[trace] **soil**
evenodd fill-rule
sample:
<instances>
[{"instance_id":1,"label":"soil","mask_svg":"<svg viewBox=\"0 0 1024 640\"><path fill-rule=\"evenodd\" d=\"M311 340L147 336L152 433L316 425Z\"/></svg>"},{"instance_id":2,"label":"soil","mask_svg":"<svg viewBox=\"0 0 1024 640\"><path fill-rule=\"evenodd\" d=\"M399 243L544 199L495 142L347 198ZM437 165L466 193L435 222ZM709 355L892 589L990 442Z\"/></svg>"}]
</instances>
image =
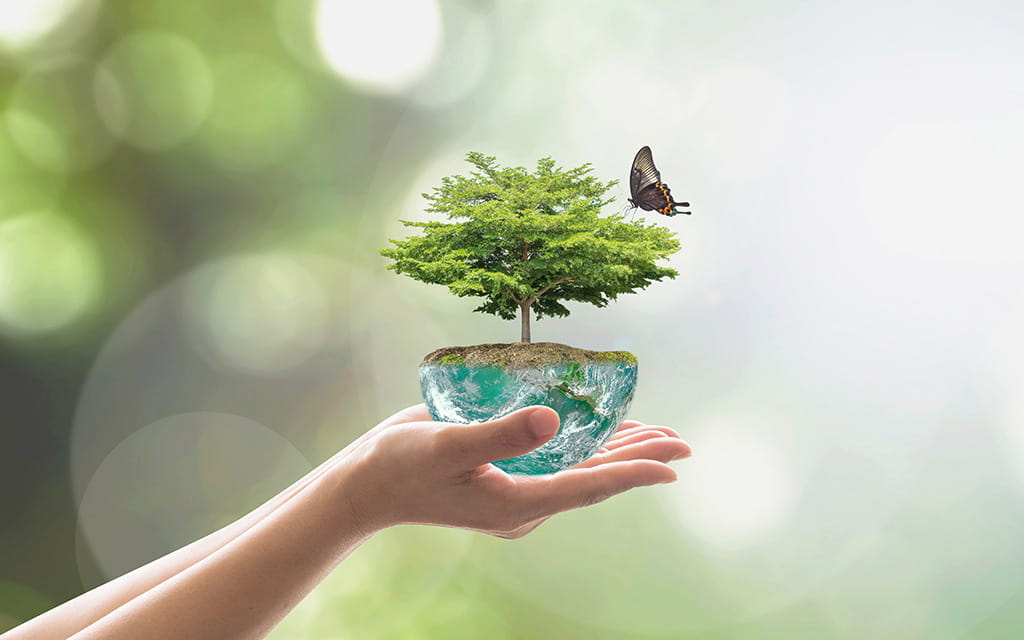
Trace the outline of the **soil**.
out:
<instances>
[{"instance_id":1,"label":"soil","mask_svg":"<svg viewBox=\"0 0 1024 640\"><path fill-rule=\"evenodd\" d=\"M581 365L600 363L637 365L637 357L626 351L592 351L551 342L526 343L518 342L446 347L433 351L423 359L422 365L443 365L494 366L510 369L534 368L540 366L574 363Z\"/></svg>"}]
</instances>

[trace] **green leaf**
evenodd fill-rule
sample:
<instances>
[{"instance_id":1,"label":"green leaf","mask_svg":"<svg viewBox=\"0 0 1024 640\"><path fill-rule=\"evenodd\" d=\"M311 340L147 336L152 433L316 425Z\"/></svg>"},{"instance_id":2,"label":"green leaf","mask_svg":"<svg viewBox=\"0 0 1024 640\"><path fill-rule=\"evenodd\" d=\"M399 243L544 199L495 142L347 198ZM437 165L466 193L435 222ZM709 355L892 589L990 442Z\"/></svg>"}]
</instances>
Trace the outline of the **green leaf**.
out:
<instances>
[{"instance_id":1,"label":"green leaf","mask_svg":"<svg viewBox=\"0 0 1024 640\"><path fill-rule=\"evenodd\" d=\"M525 304L537 317L569 315L565 301L589 303L602 308L623 293L634 293L663 278L676 278L677 270L656 264L678 251L681 245L675 233L654 223L626 222L618 215L600 217L600 209L615 200L606 194L618 181L602 182L594 177L589 163L566 171L549 158L540 159L533 173L523 167L501 167L493 157L471 151L466 159L475 169L468 175L445 176L431 192L423 194L428 212L441 215L447 221L403 222L406 226L421 229L422 234L391 242L380 254L394 261L386 268L427 283L445 285L455 296L484 298L477 311L512 320Z\"/></svg>"}]
</instances>

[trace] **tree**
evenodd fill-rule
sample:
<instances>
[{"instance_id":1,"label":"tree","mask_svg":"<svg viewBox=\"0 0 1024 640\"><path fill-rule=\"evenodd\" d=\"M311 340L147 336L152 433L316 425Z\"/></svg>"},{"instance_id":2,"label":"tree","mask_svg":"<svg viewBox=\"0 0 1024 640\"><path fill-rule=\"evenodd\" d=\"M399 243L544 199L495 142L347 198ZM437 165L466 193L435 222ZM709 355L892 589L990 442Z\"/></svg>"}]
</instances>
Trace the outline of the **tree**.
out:
<instances>
[{"instance_id":1,"label":"tree","mask_svg":"<svg viewBox=\"0 0 1024 640\"><path fill-rule=\"evenodd\" d=\"M672 231L657 225L623 221L622 216L599 217L600 209L613 201L603 197L618 181L603 183L593 177L590 163L565 171L550 158L539 159L534 174L522 167L499 168L495 158L471 151L466 160L477 169L468 176L450 176L424 198L431 204L425 211L446 215L451 222L403 222L405 226L422 228L424 234L390 242L395 246L380 250L382 255L395 261L386 268L424 282L445 285L456 296L484 297L485 301L473 311L493 314L505 319L521 318L521 342L530 342L530 311L539 319L548 316L566 316L570 313L563 301L587 302L602 308L623 293L632 293L666 277L674 278L678 271L654 264L679 250L679 241Z\"/></svg>"}]
</instances>

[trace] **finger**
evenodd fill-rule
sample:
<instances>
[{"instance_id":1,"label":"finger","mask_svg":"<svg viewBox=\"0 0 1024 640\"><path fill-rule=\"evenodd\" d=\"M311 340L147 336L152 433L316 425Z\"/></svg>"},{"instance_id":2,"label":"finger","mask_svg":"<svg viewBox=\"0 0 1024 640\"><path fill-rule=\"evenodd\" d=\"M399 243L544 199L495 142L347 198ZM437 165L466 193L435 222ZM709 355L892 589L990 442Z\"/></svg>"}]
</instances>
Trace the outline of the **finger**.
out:
<instances>
[{"instance_id":1,"label":"finger","mask_svg":"<svg viewBox=\"0 0 1024 640\"><path fill-rule=\"evenodd\" d=\"M633 460L606 463L592 468L572 469L549 476L523 479L518 500L528 503L521 506L525 509L532 508L541 517L547 515L591 505L633 488L676 481L676 472L665 464L652 460Z\"/></svg>"},{"instance_id":2,"label":"finger","mask_svg":"<svg viewBox=\"0 0 1024 640\"><path fill-rule=\"evenodd\" d=\"M686 442L679 439L662 436L648 439L631 444L606 452L597 454L576 466L575 468L589 468L608 463L628 460L647 459L656 460L664 463L688 457L692 454L692 450Z\"/></svg>"},{"instance_id":3,"label":"finger","mask_svg":"<svg viewBox=\"0 0 1024 640\"><path fill-rule=\"evenodd\" d=\"M620 447L650 438L659 437L664 437L680 439L677 433L673 430L667 427L650 427L646 426L641 428L631 429L615 435L604 444L599 450L600 453L605 453Z\"/></svg>"},{"instance_id":4,"label":"finger","mask_svg":"<svg viewBox=\"0 0 1024 640\"><path fill-rule=\"evenodd\" d=\"M619 425L609 438L608 441L614 440L616 438L621 434L630 432L635 429L639 429L645 425L635 420L626 420Z\"/></svg>"},{"instance_id":5,"label":"finger","mask_svg":"<svg viewBox=\"0 0 1024 640\"><path fill-rule=\"evenodd\" d=\"M656 438L670 438L665 433L655 430L644 430L610 440L603 447L603 451L610 451L621 447L626 446L649 439Z\"/></svg>"},{"instance_id":6,"label":"finger","mask_svg":"<svg viewBox=\"0 0 1024 640\"><path fill-rule=\"evenodd\" d=\"M625 420L618 426L617 432L620 432L624 430L628 430L637 427L646 426L642 422L635 420Z\"/></svg>"},{"instance_id":7,"label":"finger","mask_svg":"<svg viewBox=\"0 0 1024 640\"><path fill-rule=\"evenodd\" d=\"M658 431L670 437L680 437L678 433L673 429L669 427L657 425L649 425L643 424L627 428L621 427L615 432L610 440L614 440L623 437L636 433L647 431Z\"/></svg>"},{"instance_id":8,"label":"finger","mask_svg":"<svg viewBox=\"0 0 1024 640\"><path fill-rule=\"evenodd\" d=\"M411 406L396 413L379 423L351 443L350 447L357 447L373 437L380 432L399 424L422 421L428 421L433 420L425 404L421 403L420 404Z\"/></svg>"},{"instance_id":9,"label":"finger","mask_svg":"<svg viewBox=\"0 0 1024 640\"><path fill-rule=\"evenodd\" d=\"M473 425L446 424L438 433L439 446L450 461L467 470L488 463L524 454L542 445L554 436L559 426L558 414L549 407L536 406L525 408L491 422Z\"/></svg>"}]
</instances>

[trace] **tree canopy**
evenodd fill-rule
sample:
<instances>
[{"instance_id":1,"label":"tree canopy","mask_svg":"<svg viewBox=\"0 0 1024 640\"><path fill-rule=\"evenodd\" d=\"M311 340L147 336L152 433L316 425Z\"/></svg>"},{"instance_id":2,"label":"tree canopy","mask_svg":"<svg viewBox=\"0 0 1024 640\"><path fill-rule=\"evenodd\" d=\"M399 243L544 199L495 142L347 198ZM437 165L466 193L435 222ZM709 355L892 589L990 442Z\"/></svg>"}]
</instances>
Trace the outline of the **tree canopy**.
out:
<instances>
[{"instance_id":1,"label":"tree canopy","mask_svg":"<svg viewBox=\"0 0 1024 640\"><path fill-rule=\"evenodd\" d=\"M424 282L445 285L455 296L485 299L475 310L511 320L520 315L523 342L530 342L530 310L539 318L570 315L565 301L587 302L602 308L622 293L632 293L666 277L675 278L677 270L656 264L680 249L676 234L660 225L626 221L619 215L600 217L600 209L613 201L605 195L618 181L597 181L589 163L569 170L558 168L550 157L540 159L533 174L523 167L499 167L495 158L471 151L466 159L475 169L471 174L444 177L438 187L423 196L429 204L426 211L444 215L449 221L403 222L404 226L422 228L423 234L389 242L395 246L380 250L382 255L395 261L386 268Z\"/></svg>"}]
</instances>

